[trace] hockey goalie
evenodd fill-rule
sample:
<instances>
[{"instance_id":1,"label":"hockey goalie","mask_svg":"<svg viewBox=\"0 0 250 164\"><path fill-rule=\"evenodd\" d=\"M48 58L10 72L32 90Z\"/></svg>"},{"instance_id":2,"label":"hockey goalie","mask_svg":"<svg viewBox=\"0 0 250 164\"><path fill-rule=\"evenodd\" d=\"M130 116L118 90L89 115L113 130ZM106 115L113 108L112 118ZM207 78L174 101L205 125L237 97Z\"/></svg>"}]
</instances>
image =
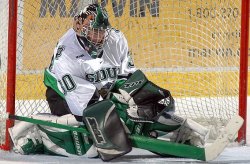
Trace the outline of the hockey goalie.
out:
<instances>
[{"instance_id":1,"label":"hockey goalie","mask_svg":"<svg viewBox=\"0 0 250 164\"><path fill-rule=\"evenodd\" d=\"M47 88L46 96L51 112L50 114L41 114L33 115L32 118L49 121L74 127L80 127L85 128L89 131L90 135L83 134L78 132L24 122L17 123L14 127L9 129L9 132L13 142L15 151L22 154L28 154L41 153L65 156L74 156L99 157L105 162L123 155L131 151L132 147L128 135L133 134L157 139L160 135L160 133L164 133L167 141L203 147L209 135L209 130L192 120L180 117L175 114L175 102L169 91L156 85L147 78L142 71L135 68L129 53L127 42L122 32L111 27L105 10L97 4L90 4L83 9L79 14L74 17L73 27L66 32L59 41L55 49L50 66L45 69L44 78L44 83Z\"/></svg>"}]
</instances>

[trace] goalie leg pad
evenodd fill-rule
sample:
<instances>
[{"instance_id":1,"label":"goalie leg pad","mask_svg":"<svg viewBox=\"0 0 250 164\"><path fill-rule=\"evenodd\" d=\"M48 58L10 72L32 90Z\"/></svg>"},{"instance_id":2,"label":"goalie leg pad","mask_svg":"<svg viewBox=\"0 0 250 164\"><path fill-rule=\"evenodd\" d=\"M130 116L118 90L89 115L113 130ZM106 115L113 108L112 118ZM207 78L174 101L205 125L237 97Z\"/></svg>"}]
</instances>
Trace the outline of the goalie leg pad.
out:
<instances>
[{"instance_id":1,"label":"goalie leg pad","mask_svg":"<svg viewBox=\"0 0 250 164\"><path fill-rule=\"evenodd\" d=\"M121 122L119 117L117 113L116 114L115 105L109 100L105 100L98 102L86 108L83 113L83 119L89 131L91 132L95 145L100 156L103 161L108 161L115 158L123 155L131 151L132 148L126 133Z\"/></svg>"},{"instance_id":2,"label":"goalie leg pad","mask_svg":"<svg viewBox=\"0 0 250 164\"><path fill-rule=\"evenodd\" d=\"M42 139L45 149L46 153L51 154L53 154L65 156L72 156L76 155L80 156L84 155L88 157L98 156L97 155L97 151L94 156L94 154L89 156L89 151L90 151L93 144L92 141L82 134L78 132L55 128L53 127L43 126L38 125L40 135L41 135ZM42 120L46 121L50 121L56 123L72 126L78 127L81 125L80 124L75 118L72 114L65 115L60 117L48 114L40 114L32 116L33 118Z\"/></svg>"},{"instance_id":3,"label":"goalie leg pad","mask_svg":"<svg viewBox=\"0 0 250 164\"><path fill-rule=\"evenodd\" d=\"M9 129L10 136L14 144L14 151L18 153L25 154L32 154L43 153L56 155L67 156L82 155L86 154L87 157L95 157L98 155L96 150L94 153L93 143L88 137L83 134L74 131L70 131L46 126L41 126L30 123L24 122L23 121L18 123L13 127ZM61 117L55 116L48 114L39 114L31 116L33 118L51 122L63 124L71 126L79 126L79 121L78 123L73 115L66 115Z\"/></svg>"},{"instance_id":4,"label":"goalie leg pad","mask_svg":"<svg viewBox=\"0 0 250 164\"><path fill-rule=\"evenodd\" d=\"M81 156L87 154L90 149L92 145L91 139L86 142L86 141L81 134L81 133L75 131L71 131L62 129L58 129L45 126L38 126L39 128L39 132L42 138L45 149L45 152L49 154L53 154L63 156L74 156L76 155ZM96 155L97 157L97 153L95 153Z\"/></svg>"},{"instance_id":5,"label":"goalie leg pad","mask_svg":"<svg viewBox=\"0 0 250 164\"><path fill-rule=\"evenodd\" d=\"M43 151L43 145L41 137L39 133L36 125L30 123L24 122L19 122L13 127L8 129L10 136L14 145L13 150L17 153L24 154L28 155L26 154L42 153Z\"/></svg>"}]
</instances>

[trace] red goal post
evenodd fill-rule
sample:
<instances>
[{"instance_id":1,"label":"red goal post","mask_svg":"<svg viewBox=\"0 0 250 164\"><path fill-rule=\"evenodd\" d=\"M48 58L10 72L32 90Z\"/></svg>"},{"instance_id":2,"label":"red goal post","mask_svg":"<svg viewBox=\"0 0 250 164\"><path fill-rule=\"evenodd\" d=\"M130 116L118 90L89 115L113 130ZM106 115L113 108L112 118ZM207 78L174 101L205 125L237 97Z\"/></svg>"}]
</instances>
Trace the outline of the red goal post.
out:
<instances>
[{"instance_id":1,"label":"red goal post","mask_svg":"<svg viewBox=\"0 0 250 164\"><path fill-rule=\"evenodd\" d=\"M146 73L150 80L171 91L176 99L177 107L177 114L183 115L198 120L202 117L202 122L209 124L217 120L223 123L234 114L240 114L245 121L238 135L238 142L246 143L247 95L248 60L249 10L249 0L227 1L198 1L194 3L190 1L172 0L163 1L155 0L147 0L141 1L137 0L125 1L109 1L98 1L107 8L112 25L125 33L134 59L135 65ZM66 0L66 4L58 3L56 7L56 2L65 2L59 0L52 4L45 4L49 1L15 0L6 1L2 6L8 8L8 15L0 15L0 20L8 19L7 31L0 31L0 39L6 47L0 45L1 69L0 83L2 87L0 98L0 149L10 150L11 142L7 129L15 123L11 120L4 121L3 114L7 113L28 116L36 112L49 112L44 95L44 86L42 86L42 69L48 65L53 49L57 41L65 31L57 30L67 23L63 29L70 28L71 20L75 10L74 1ZM234 27L233 21L241 27ZM44 38L43 33L49 35ZM43 34L36 32L42 30ZM233 98L237 96L237 100Z\"/></svg>"},{"instance_id":2,"label":"red goal post","mask_svg":"<svg viewBox=\"0 0 250 164\"><path fill-rule=\"evenodd\" d=\"M248 59L249 39L249 14L250 10L249 5L249 0L242 0L242 13L246 13L241 15L241 32L240 51L240 75L239 80L240 78L239 89L239 114L244 120L243 126L242 127L239 131L238 136L238 142L242 142L246 143L247 130L247 105L248 81Z\"/></svg>"}]
</instances>

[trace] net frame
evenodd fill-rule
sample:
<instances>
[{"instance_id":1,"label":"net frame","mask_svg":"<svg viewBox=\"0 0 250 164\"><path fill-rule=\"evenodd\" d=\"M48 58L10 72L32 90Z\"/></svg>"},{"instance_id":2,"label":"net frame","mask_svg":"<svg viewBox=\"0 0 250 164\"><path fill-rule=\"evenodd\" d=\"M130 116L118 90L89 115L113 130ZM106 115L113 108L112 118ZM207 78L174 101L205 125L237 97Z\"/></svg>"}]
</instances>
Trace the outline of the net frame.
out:
<instances>
[{"instance_id":1,"label":"net frame","mask_svg":"<svg viewBox=\"0 0 250 164\"><path fill-rule=\"evenodd\" d=\"M249 11L248 13L249 7L249 0L242 0L241 3L242 3L241 12L246 14L242 14L241 19L241 33L240 56L240 64L239 97L239 114L243 117L245 121L239 133L238 137L238 141L242 142L246 142L246 130L247 94L247 82L248 60L248 35ZM8 67L7 84L8 84L6 100L6 111L11 114L15 114L15 93L16 83L15 85L16 77L16 62L17 50L16 52L17 46L17 31L18 9L17 11L18 2L17 0L13 0L9 2L9 24L8 33ZM9 135L6 129L5 135L6 139L4 144L0 146L1 149L8 150L11 148ZM10 127L14 125L12 120L6 120L6 127Z\"/></svg>"}]
</instances>

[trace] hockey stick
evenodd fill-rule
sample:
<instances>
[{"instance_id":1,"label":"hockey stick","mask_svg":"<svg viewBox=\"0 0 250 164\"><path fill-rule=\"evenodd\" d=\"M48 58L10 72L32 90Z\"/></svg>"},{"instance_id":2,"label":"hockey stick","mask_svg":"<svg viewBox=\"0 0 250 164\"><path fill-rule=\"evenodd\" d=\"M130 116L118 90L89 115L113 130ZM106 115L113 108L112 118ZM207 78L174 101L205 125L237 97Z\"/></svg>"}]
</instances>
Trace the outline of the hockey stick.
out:
<instances>
[{"instance_id":1,"label":"hockey stick","mask_svg":"<svg viewBox=\"0 0 250 164\"><path fill-rule=\"evenodd\" d=\"M204 161L209 161L215 159L234 138L235 135L243 124L243 119L239 116L234 116L228 123L223 134L220 134L218 138L212 144L207 147L203 148L198 147L189 145L176 143L163 140L156 139L138 135L133 135L133 134L128 136L131 142L133 147L143 149L150 151L155 152L162 154L170 155L187 158L196 159ZM90 135L87 129L83 127L79 127L79 128L51 122L42 120L19 116L9 114L8 118L10 119L28 122L36 124L41 125L47 126L75 131Z\"/></svg>"},{"instance_id":2,"label":"hockey stick","mask_svg":"<svg viewBox=\"0 0 250 164\"><path fill-rule=\"evenodd\" d=\"M90 134L86 129L82 128L75 127L62 124L60 124L48 121L41 120L27 117L20 116L14 115L9 114L8 118L14 120L24 121L27 122L35 124L47 126L56 128L69 130L78 132L88 134L86 135L90 135Z\"/></svg>"}]
</instances>

